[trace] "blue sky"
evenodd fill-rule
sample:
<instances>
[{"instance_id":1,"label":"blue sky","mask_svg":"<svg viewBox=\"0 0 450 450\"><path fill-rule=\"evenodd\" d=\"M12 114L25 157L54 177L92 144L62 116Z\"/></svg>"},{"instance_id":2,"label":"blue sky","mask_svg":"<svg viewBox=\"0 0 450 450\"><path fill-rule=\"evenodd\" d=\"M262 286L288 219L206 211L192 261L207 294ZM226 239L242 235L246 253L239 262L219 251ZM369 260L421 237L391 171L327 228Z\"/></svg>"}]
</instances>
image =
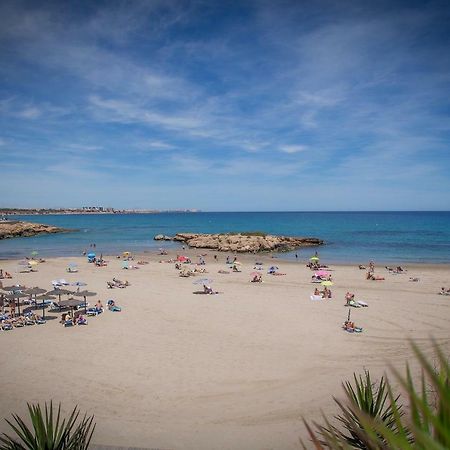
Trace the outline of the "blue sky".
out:
<instances>
[{"instance_id":1,"label":"blue sky","mask_svg":"<svg viewBox=\"0 0 450 450\"><path fill-rule=\"evenodd\" d=\"M450 5L449 1L207 1L60 1L48 2L11 0L0 3L0 173L1 207L54 207L96 205L130 208L231 210L449 210L450 206Z\"/></svg>"}]
</instances>

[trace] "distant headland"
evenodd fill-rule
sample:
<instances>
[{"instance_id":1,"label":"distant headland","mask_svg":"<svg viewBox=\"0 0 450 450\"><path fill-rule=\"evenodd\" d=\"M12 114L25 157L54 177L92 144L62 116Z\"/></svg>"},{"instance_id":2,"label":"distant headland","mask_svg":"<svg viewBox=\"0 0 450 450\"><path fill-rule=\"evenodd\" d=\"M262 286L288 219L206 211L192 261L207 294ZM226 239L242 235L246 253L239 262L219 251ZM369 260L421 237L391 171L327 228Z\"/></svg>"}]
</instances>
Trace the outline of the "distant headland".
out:
<instances>
[{"instance_id":1,"label":"distant headland","mask_svg":"<svg viewBox=\"0 0 450 450\"><path fill-rule=\"evenodd\" d=\"M0 215L46 215L95 214L148 214L171 213L196 213L201 211L197 209L175 209L171 210L143 209L118 209L110 207L94 206L95 207L68 208L0 208Z\"/></svg>"},{"instance_id":2,"label":"distant headland","mask_svg":"<svg viewBox=\"0 0 450 450\"><path fill-rule=\"evenodd\" d=\"M0 240L4 239L20 237L27 237L44 234L50 234L68 232L76 230L71 230L54 226L42 224L19 221L9 220L2 220L0 223Z\"/></svg>"}]
</instances>

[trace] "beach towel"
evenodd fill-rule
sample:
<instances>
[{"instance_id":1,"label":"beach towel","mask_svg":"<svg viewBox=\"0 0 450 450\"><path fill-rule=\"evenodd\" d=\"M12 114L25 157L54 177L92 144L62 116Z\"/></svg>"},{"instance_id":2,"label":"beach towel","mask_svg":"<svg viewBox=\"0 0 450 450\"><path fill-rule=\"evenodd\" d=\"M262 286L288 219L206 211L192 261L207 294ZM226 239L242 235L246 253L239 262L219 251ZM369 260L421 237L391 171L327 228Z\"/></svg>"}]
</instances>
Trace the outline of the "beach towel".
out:
<instances>
[{"instance_id":1,"label":"beach towel","mask_svg":"<svg viewBox=\"0 0 450 450\"><path fill-rule=\"evenodd\" d=\"M311 294L310 299L314 301L318 300L322 300L323 299L321 295L312 295Z\"/></svg>"}]
</instances>

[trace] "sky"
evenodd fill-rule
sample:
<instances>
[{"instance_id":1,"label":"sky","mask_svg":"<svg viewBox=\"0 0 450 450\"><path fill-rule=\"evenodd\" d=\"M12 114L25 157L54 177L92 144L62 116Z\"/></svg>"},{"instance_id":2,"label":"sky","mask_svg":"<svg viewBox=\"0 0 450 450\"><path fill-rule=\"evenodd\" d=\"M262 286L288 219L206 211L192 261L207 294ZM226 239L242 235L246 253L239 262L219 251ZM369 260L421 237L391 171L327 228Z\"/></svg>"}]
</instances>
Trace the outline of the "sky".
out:
<instances>
[{"instance_id":1,"label":"sky","mask_svg":"<svg viewBox=\"0 0 450 450\"><path fill-rule=\"evenodd\" d=\"M122 208L174 209L195 208L207 211L450 210L450 1L349 1L343 0L277 1L177 0L115 1L38 1L2 0L0 8L0 207L66 207L99 206Z\"/></svg>"}]
</instances>

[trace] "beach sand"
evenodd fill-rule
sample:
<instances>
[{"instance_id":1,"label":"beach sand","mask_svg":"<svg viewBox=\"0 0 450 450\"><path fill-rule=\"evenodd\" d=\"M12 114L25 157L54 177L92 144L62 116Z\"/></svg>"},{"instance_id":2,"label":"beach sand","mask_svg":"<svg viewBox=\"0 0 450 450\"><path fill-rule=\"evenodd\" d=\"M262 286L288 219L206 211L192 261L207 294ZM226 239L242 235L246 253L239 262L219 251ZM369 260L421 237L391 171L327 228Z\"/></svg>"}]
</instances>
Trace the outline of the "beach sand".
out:
<instances>
[{"instance_id":1,"label":"beach sand","mask_svg":"<svg viewBox=\"0 0 450 450\"><path fill-rule=\"evenodd\" d=\"M430 336L434 336L445 352L450 352L450 297L436 295L442 285L450 288L450 267L442 265L409 266L406 274L391 275L383 268L376 268L376 273L386 277L386 281L366 281L364 271L354 266L333 265L332 300L313 301L309 298L316 285L310 283L312 273L302 260L297 263L257 256L240 256L242 273L219 274L218 269L226 269L224 253L216 263L210 253L206 258L206 268L218 295L197 295L192 293L202 287L193 284L194 278L180 278L173 264L157 262L176 256L172 253L167 256L145 254L137 258L151 261L137 270L121 270L121 261L108 256L109 266L98 268L81 258L55 258L39 265L36 273L15 274L16 261L0 261L0 267L14 274L13 280L3 280L4 285L21 283L50 289L53 278L64 278L71 282L81 280L99 296L88 298L92 305L99 297L104 305L109 297L124 309L119 313L106 312L89 320L88 326L65 328L58 323L60 314L45 324L0 333L2 395L0 417L10 417L11 413L25 414L27 402L61 401L65 413L78 404L81 411L94 414L97 425L93 440L94 444L165 449L298 449L299 437L307 438L301 418L320 419L320 411L335 412L332 395L342 397L341 382L368 368L375 377L384 373L390 363L401 368L412 355L408 339L413 338L431 356ZM369 304L368 308L351 309L352 319L365 330L360 335L343 332L341 325L347 316L344 297L348 289ZM286 276L270 276L263 272L264 283L249 283L256 259L263 260L266 268L274 262ZM130 281L127 289L107 289L106 282L114 277ZM78 262L79 273L71 274L64 272L68 262ZM196 262L199 250L188 250L187 254ZM7 424L1 420L0 431L8 430ZM419 282L410 282L408 277L419 277Z\"/></svg>"}]
</instances>

